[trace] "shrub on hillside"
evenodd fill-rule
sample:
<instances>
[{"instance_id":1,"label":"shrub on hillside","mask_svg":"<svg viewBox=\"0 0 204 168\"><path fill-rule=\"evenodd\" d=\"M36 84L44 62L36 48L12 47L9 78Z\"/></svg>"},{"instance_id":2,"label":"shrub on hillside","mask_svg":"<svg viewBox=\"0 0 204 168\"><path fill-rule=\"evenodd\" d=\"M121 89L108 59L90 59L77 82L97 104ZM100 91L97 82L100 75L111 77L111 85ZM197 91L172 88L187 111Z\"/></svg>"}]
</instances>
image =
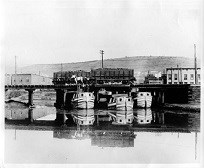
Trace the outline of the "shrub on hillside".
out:
<instances>
[{"instance_id":1,"label":"shrub on hillside","mask_svg":"<svg viewBox=\"0 0 204 168\"><path fill-rule=\"evenodd\" d=\"M22 95L22 92L18 91L11 91L8 96L9 100L11 98L18 97Z\"/></svg>"}]
</instances>

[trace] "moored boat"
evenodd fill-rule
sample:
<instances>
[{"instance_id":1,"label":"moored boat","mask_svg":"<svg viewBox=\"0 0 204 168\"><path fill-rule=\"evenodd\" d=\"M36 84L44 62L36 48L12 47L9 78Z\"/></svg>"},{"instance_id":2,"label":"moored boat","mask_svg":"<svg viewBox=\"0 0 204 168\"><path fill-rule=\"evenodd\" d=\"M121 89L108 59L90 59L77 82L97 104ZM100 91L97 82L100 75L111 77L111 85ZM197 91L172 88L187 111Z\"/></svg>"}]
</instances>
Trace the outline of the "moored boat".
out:
<instances>
[{"instance_id":1,"label":"moored boat","mask_svg":"<svg viewBox=\"0 0 204 168\"><path fill-rule=\"evenodd\" d=\"M152 97L150 92L138 92L136 97L133 99L136 101L137 107L146 108L147 108L151 107L152 103Z\"/></svg>"},{"instance_id":2,"label":"moored boat","mask_svg":"<svg viewBox=\"0 0 204 168\"><path fill-rule=\"evenodd\" d=\"M94 100L95 98L92 92L77 92L79 93L75 93L73 96L72 100L71 100L73 107L74 108L83 109L87 109L94 108Z\"/></svg>"},{"instance_id":3,"label":"moored boat","mask_svg":"<svg viewBox=\"0 0 204 168\"><path fill-rule=\"evenodd\" d=\"M125 94L115 94L117 95L113 95L108 104L108 108L112 109L123 110L129 110L133 109L133 103L134 103L131 96L129 96Z\"/></svg>"}]
</instances>

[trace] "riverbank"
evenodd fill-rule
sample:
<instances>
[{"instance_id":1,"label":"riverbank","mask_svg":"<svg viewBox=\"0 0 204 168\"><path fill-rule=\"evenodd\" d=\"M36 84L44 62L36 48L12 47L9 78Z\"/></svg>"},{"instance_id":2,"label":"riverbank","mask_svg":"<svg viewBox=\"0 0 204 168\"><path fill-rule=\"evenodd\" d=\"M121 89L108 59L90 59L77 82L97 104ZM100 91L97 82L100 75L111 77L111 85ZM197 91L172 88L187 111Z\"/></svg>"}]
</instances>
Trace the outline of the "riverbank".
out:
<instances>
[{"instance_id":1,"label":"riverbank","mask_svg":"<svg viewBox=\"0 0 204 168\"><path fill-rule=\"evenodd\" d=\"M54 103L56 102L56 95L55 91L50 91L38 90L34 92L33 98L33 102L35 106L43 106L54 107ZM11 91L7 93L5 99L5 103L17 102L18 103L25 104L23 105L27 106L28 100L28 93L20 90L17 92L13 92Z\"/></svg>"},{"instance_id":2,"label":"riverbank","mask_svg":"<svg viewBox=\"0 0 204 168\"><path fill-rule=\"evenodd\" d=\"M162 105L162 108L172 110L177 110L189 112L200 112L201 107L200 103L188 104L171 104L165 103L163 107Z\"/></svg>"}]
</instances>

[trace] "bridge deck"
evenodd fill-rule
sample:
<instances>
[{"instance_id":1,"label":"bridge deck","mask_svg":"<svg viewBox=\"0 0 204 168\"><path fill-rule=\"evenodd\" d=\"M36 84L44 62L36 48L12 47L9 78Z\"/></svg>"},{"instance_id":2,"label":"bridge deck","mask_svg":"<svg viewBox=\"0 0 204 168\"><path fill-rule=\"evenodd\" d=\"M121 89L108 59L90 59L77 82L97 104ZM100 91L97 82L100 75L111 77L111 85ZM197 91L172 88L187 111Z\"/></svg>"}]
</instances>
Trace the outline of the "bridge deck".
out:
<instances>
[{"instance_id":1,"label":"bridge deck","mask_svg":"<svg viewBox=\"0 0 204 168\"><path fill-rule=\"evenodd\" d=\"M75 90L78 88L76 87L85 86L94 86L96 88L134 88L132 87L141 88L158 89L176 88L187 88L191 85L187 84L135 84L131 85L119 84L102 84L88 85L74 84L71 84L67 85L5 85L5 89L64 89Z\"/></svg>"}]
</instances>

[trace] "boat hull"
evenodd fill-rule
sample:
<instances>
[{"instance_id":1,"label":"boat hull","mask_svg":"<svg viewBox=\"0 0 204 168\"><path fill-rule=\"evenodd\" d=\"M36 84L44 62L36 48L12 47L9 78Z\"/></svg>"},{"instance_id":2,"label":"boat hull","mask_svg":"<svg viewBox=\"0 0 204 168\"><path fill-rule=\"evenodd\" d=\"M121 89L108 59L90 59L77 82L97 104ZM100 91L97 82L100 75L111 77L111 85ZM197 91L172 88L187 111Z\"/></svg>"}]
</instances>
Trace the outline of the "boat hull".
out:
<instances>
[{"instance_id":1,"label":"boat hull","mask_svg":"<svg viewBox=\"0 0 204 168\"><path fill-rule=\"evenodd\" d=\"M116 104L116 109L119 110L132 110L133 108L133 103L125 104L127 103L123 103L121 104Z\"/></svg>"},{"instance_id":2,"label":"boat hull","mask_svg":"<svg viewBox=\"0 0 204 168\"><path fill-rule=\"evenodd\" d=\"M150 93L146 92L140 92L136 98L137 107L142 108L150 108L152 104L152 97Z\"/></svg>"},{"instance_id":3,"label":"boat hull","mask_svg":"<svg viewBox=\"0 0 204 168\"><path fill-rule=\"evenodd\" d=\"M112 97L111 102L108 103L108 108L110 109L123 110L127 111L125 110L129 110L133 109L133 105L134 103L131 97L123 96L121 96L115 95L115 98L113 98Z\"/></svg>"},{"instance_id":4,"label":"boat hull","mask_svg":"<svg viewBox=\"0 0 204 168\"><path fill-rule=\"evenodd\" d=\"M90 109L94 108L94 97L92 93L87 92L85 93L80 93L73 98L72 101L73 108L82 109Z\"/></svg>"}]
</instances>

